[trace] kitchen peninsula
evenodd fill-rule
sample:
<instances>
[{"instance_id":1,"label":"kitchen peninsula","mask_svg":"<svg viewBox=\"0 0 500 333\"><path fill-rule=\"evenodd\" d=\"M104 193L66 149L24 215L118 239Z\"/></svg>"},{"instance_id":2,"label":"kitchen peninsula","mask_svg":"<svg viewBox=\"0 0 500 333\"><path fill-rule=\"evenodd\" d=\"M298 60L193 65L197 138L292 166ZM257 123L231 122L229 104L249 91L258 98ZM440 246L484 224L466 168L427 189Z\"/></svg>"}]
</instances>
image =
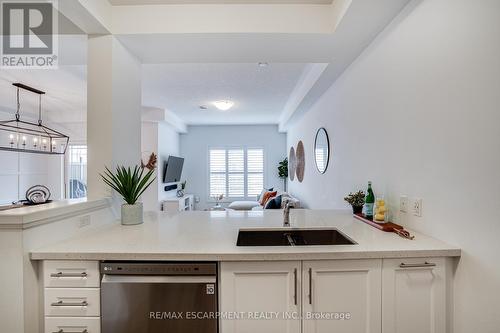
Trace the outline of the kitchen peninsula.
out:
<instances>
[{"instance_id":1,"label":"kitchen peninsula","mask_svg":"<svg viewBox=\"0 0 500 333\"><path fill-rule=\"evenodd\" d=\"M322 210L291 210L289 230L334 228L356 243L351 245L305 246L235 246L239 230L282 229L282 211L257 211L243 212L227 211L168 213L147 214L143 225L123 226L113 221L91 231L31 250L30 257L33 262L40 263L39 283L43 288L44 308L40 315L44 322L46 332L58 331L62 327L84 327L90 332L100 332L101 320L107 319L110 312L109 295L104 298L104 285L112 281L112 270L140 263L147 270L155 269L147 265L166 263L217 264L215 290L218 297L218 312L272 311L278 313L315 313L348 312L353 320L272 320L266 321L244 320L220 320L219 332L239 332L259 328L265 331L286 332L307 332L340 329L345 332L396 332L408 325L420 330L432 329L437 332L446 332L450 326L451 288L454 268L461 253L460 249L419 233L414 233L415 240L407 240L395 234L382 232L355 219L346 211ZM86 306L65 308L61 306L69 296ZM139 320L153 309L143 307L130 319ZM122 306L125 299L121 299L115 306Z\"/></svg>"}]
</instances>

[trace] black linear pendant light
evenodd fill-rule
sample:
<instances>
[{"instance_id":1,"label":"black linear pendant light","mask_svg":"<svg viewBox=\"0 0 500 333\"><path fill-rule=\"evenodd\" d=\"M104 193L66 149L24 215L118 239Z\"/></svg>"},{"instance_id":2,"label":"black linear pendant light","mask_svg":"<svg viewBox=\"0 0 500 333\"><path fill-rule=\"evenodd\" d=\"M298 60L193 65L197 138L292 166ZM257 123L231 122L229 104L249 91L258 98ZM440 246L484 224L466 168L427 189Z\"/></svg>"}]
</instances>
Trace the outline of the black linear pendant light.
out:
<instances>
[{"instance_id":1,"label":"black linear pendant light","mask_svg":"<svg viewBox=\"0 0 500 333\"><path fill-rule=\"evenodd\" d=\"M0 121L0 150L32 153L64 155L69 141L69 137L57 131L43 125L42 120L42 116L41 97L46 93L39 90L20 83L12 83L17 89L17 109L14 120ZM39 95L38 123L34 123L21 120L20 113L20 90L22 89Z\"/></svg>"}]
</instances>

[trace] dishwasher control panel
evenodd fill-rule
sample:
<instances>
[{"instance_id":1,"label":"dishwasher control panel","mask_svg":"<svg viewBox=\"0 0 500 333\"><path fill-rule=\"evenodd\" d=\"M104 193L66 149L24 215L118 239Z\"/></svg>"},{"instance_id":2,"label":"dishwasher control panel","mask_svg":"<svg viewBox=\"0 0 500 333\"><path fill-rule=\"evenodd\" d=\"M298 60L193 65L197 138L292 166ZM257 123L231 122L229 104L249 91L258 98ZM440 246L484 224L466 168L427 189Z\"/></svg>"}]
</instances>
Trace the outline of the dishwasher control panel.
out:
<instances>
[{"instance_id":1,"label":"dishwasher control panel","mask_svg":"<svg viewBox=\"0 0 500 333\"><path fill-rule=\"evenodd\" d=\"M140 262L136 263L124 262L103 262L100 267L101 273L109 275L168 275L172 276L181 275L217 275L217 263L149 263L151 262L146 263Z\"/></svg>"}]
</instances>

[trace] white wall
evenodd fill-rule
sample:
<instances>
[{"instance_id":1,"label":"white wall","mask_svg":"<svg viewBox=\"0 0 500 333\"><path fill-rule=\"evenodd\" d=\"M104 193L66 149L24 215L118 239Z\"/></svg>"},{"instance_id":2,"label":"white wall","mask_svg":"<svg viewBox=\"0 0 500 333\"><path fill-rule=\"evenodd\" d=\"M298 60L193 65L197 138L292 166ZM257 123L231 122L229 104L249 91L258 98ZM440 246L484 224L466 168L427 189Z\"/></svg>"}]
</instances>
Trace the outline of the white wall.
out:
<instances>
[{"instance_id":1,"label":"white wall","mask_svg":"<svg viewBox=\"0 0 500 333\"><path fill-rule=\"evenodd\" d=\"M0 230L0 283L2 287L0 301L0 314L1 332L18 333L33 333L44 332L43 325L43 300L40 298L44 280L39 276L38 268L40 261L30 261L30 252L41 247L60 242L75 236L81 236L86 233L96 233L98 229L116 222L111 208L104 206L99 208L93 208L87 212L83 211L77 216L71 216L51 222L22 230L4 228ZM82 217L90 219L90 224L82 227ZM42 222L47 222L49 219L42 219Z\"/></svg>"},{"instance_id":2,"label":"white wall","mask_svg":"<svg viewBox=\"0 0 500 333\"><path fill-rule=\"evenodd\" d=\"M187 184L186 193L191 193L200 198L200 202L196 204L196 209L203 209L214 205L208 199L208 148L214 146L232 146L264 147L265 153L265 187L283 188L283 181L277 176L277 169L278 163L286 157L286 135L278 132L278 127L273 125L256 125L254 126L189 126L188 133L180 135L180 150L181 156L185 158L184 168L182 178L187 180Z\"/></svg>"},{"instance_id":3,"label":"white wall","mask_svg":"<svg viewBox=\"0 0 500 333\"><path fill-rule=\"evenodd\" d=\"M163 183L163 177L164 167L170 155L176 156L180 156L180 137L178 132L171 126L165 123L159 123L158 126L158 179L158 197L159 201L161 201L168 197L175 196L176 194L176 190L165 192L164 188L166 183Z\"/></svg>"},{"instance_id":4,"label":"white wall","mask_svg":"<svg viewBox=\"0 0 500 333\"><path fill-rule=\"evenodd\" d=\"M103 182L100 175L106 166L114 169L117 166L134 166L140 163L141 151L141 98L142 94L141 81L141 62L132 54L113 36L109 35L101 36L93 35L88 38L87 93L87 133L88 155L88 197L92 199L105 197L110 195L111 191ZM116 203L121 202L118 198Z\"/></svg>"},{"instance_id":5,"label":"white wall","mask_svg":"<svg viewBox=\"0 0 500 333\"><path fill-rule=\"evenodd\" d=\"M500 289L500 267L498 263L500 222L496 211L500 201L500 39L500 2L493 0L474 1L466 0L429 0L413 2L359 58L312 108L288 133L288 148L302 138L306 148L306 172L304 183L291 182L290 190L311 208L334 208L345 207L342 197L351 190L365 189L367 180L373 180L376 194L385 194L394 211L402 194L423 199L423 216L419 219L408 214L394 217L405 225L461 247L464 251L455 276L455 333L497 332L500 325L500 299L492 292ZM330 166L325 175L317 174L313 163L312 148L316 129L325 126L332 140L333 152Z\"/></svg>"},{"instance_id":6,"label":"white wall","mask_svg":"<svg viewBox=\"0 0 500 333\"><path fill-rule=\"evenodd\" d=\"M145 211L158 211L160 208L160 202L166 198L177 195L175 190L166 192L164 190L165 185L162 180L164 167L165 163L170 155L179 156L179 134L173 127L168 124L161 122L142 122L141 144L142 152L142 160L146 163L152 151L158 155L158 160L156 174L156 179L148 189L144 193L141 198Z\"/></svg>"},{"instance_id":7,"label":"white wall","mask_svg":"<svg viewBox=\"0 0 500 333\"><path fill-rule=\"evenodd\" d=\"M63 180L62 157L58 155L47 155L4 151L0 151L0 204L7 204L18 200L25 199L25 194L28 188L35 185L45 185L51 190L51 199L55 200L62 199L64 194L63 189Z\"/></svg>"}]
</instances>

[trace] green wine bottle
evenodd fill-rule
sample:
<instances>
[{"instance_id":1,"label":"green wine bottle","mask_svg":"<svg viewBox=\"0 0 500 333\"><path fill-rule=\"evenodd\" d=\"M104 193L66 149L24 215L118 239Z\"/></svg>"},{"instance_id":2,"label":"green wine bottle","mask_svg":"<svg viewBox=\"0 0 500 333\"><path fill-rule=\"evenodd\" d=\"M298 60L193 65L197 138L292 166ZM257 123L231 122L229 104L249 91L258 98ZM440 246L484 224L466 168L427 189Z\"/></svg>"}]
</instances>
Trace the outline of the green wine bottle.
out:
<instances>
[{"instance_id":1,"label":"green wine bottle","mask_svg":"<svg viewBox=\"0 0 500 333\"><path fill-rule=\"evenodd\" d=\"M375 197L372 188L372 184L370 180L368 183L368 188L367 193L365 197L365 218L370 219L368 220L373 220L374 205L375 201Z\"/></svg>"}]
</instances>

